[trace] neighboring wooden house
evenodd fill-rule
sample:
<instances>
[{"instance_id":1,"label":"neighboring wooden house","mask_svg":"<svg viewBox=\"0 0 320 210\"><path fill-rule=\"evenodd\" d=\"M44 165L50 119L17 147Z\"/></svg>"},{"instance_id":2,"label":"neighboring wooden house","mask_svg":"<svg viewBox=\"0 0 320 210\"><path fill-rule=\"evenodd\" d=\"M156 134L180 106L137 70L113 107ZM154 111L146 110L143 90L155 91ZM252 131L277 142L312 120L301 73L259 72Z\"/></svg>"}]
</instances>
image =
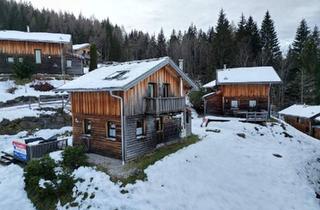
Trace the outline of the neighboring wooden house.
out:
<instances>
[{"instance_id":1,"label":"neighboring wooden house","mask_svg":"<svg viewBox=\"0 0 320 210\"><path fill-rule=\"evenodd\" d=\"M23 60L27 59L33 63L35 67L35 73L61 74L65 73L73 75L79 75L83 74L83 69L81 61L78 57L73 56L72 47L71 35L66 34L34 32L12 31L5 30L7 31L0 31L0 73L6 73L11 74L13 71L13 64L16 62L23 62Z\"/></svg>"},{"instance_id":2,"label":"neighboring wooden house","mask_svg":"<svg viewBox=\"0 0 320 210\"><path fill-rule=\"evenodd\" d=\"M135 61L121 63L99 68L81 77L62 86L57 90L70 92L73 121L73 136L75 145L86 145L90 152L96 153L121 159L124 161L132 159L151 151L155 148L157 144L191 134L191 114L186 105L186 96L191 89L197 87L191 79L168 57L163 58Z\"/></svg>"},{"instance_id":3,"label":"neighboring wooden house","mask_svg":"<svg viewBox=\"0 0 320 210\"><path fill-rule=\"evenodd\" d=\"M87 66L89 65L90 59L90 46L92 46L88 43L84 43L82 44L77 44L73 45L73 53L77 56L82 59L84 65Z\"/></svg>"},{"instance_id":4,"label":"neighboring wooden house","mask_svg":"<svg viewBox=\"0 0 320 210\"><path fill-rule=\"evenodd\" d=\"M205 110L205 114L222 115L233 115L242 116L244 115L248 117L248 114L252 114L255 116L260 113L268 113L270 110L270 91L272 85L281 83L281 80L276 72L272 67L265 66L263 67L253 67L231 68L219 70L216 71L216 81L213 81L205 85L205 88L214 88L217 90L203 96Z\"/></svg>"},{"instance_id":5,"label":"neighboring wooden house","mask_svg":"<svg viewBox=\"0 0 320 210\"><path fill-rule=\"evenodd\" d=\"M307 134L316 138L320 139L320 105L316 106L302 105L297 105L295 104L279 112L279 114L280 118L297 129Z\"/></svg>"}]
</instances>

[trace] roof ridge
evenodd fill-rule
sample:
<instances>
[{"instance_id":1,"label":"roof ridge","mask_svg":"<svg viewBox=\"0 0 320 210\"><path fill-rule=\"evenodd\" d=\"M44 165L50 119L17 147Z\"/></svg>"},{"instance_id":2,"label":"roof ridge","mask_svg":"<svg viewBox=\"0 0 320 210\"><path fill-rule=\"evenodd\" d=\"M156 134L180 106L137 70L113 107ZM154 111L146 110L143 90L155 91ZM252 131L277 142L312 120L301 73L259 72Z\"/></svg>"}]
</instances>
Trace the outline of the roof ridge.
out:
<instances>
[{"instance_id":1,"label":"roof ridge","mask_svg":"<svg viewBox=\"0 0 320 210\"><path fill-rule=\"evenodd\" d=\"M166 59L170 58L167 56L163 56L165 57L153 58L145 59L137 60L127 61L114 63L109 66L125 65L128 64L130 65L131 64L138 63L147 62L154 61L158 61L162 59Z\"/></svg>"}]
</instances>

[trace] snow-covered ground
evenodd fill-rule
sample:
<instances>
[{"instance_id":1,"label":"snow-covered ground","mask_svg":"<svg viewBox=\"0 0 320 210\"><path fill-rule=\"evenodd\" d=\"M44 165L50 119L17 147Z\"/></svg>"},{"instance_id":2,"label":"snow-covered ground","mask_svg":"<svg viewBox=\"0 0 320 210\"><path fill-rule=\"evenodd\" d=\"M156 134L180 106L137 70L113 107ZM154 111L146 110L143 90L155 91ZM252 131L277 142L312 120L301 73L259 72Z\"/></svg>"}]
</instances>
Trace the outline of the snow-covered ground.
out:
<instances>
[{"instance_id":1,"label":"snow-covered ground","mask_svg":"<svg viewBox=\"0 0 320 210\"><path fill-rule=\"evenodd\" d=\"M0 102L5 102L9 100L11 100L17 97L24 96L33 96L38 97L41 95L53 95L57 94L53 91L47 91L45 92L33 90L35 89L29 86L33 84L32 83L28 83L24 85L16 85L13 80L8 80L6 81L0 81ZM64 84L64 80L46 80L44 81L38 81L41 82L47 82L54 86L56 89ZM7 92L8 88L9 89L14 87L15 87L17 88L13 94Z\"/></svg>"},{"instance_id":2,"label":"snow-covered ground","mask_svg":"<svg viewBox=\"0 0 320 210\"><path fill-rule=\"evenodd\" d=\"M74 190L74 195L82 193L76 200L80 205L80 209L85 209L90 206L90 209L201 209L228 210L285 210L289 209L304 210L310 210L319 209L320 204L315 195L316 182L319 176L320 163L316 160L320 155L320 142L302 133L287 125L284 127L279 124L270 124L266 127L248 123L241 123L235 118L230 118L230 122L210 122L207 128L200 126L202 119L198 118L193 120L193 131L201 137L201 141L166 157L146 169L148 181L139 181L135 184L128 185L124 188L120 188L120 183L115 184L109 180L109 176L90 167L82 167L74 172L75 177L84 178L85 182L78 182ZM0 177L12 176L17 182L0 183L0 210L10 206L10 209L33 209L24 192L21 181L22 171L14 170L6 170L0 166ZM13 188L18 191L17 195L20 199L6 197L4 202L1 198L6 196L6 191ZM59 206L58 209L79 209L79 207ZM82 200L84 192L88 192L90 198ZM220 133L206 131L206 129L218 129ZM129 193L122 194L120 190L127 190ZM59 159L59 152L52 156ZM4 142L0 141L0 150ZM287 137L289 133L293 137ZM12 202L16 202L12 205L8 205Z\"/></svg>"}]
</instances>

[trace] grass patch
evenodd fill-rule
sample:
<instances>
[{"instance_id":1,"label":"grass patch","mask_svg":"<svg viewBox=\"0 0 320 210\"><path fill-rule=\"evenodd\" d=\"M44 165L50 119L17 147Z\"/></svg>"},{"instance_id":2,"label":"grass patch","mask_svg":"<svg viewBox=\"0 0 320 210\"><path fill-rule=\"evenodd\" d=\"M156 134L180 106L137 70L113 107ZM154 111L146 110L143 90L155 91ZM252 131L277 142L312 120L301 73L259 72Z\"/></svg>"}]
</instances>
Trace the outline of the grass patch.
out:
<instances>
[{"instance_id":1,"label":"grass patch","mask_svg":"<svg viewBox=\"0 0 320 210\"><path fill-rule=\"evenodd\" d=\"M152 165L157 161L185 147L195 143L199 141L199 137L196 135L192 135L183 139L182 139L176 143L175 143L158 148L153 152L149 154L143 156L139 158L128 163L126 167L130 168L134 168L137 169L135 173L127 178L118 178L112 177L112 181L118 182L116 181L121 181L123 186L124 186L130 183L132 184L134 183L138 180L143 180L143 181L147 180L147 176L144 171L148 166Z\"/></svg>"}]
</instances>

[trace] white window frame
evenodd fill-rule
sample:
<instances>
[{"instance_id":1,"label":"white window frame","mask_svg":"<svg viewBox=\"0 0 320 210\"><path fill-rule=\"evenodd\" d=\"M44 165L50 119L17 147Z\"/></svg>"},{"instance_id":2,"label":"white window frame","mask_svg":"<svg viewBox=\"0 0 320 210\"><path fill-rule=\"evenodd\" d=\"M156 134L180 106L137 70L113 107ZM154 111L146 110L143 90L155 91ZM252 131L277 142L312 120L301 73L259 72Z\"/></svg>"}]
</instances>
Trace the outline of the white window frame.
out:
<instances>
[{"instance_id":1,"label":"white window frame","mask_svg":"<svg viewBox=\"0 0 320 210\"><path fill-rule=\"evenodd\" d=\"M111 140L115 140L116 138L116 123L111 121L108 121L106 124L106 128L107 132L106 134L107 138Z\"/></svg>"},{"instance_id":2,"label":"white window frame","mask_svg":"<svg viewBox=\"0 0 320 210\"><path fill-rule=\"evenodd\" d=\"M255 108L257 104L257 101L255 100L249 100L249 107L251 108Z\"/></svg>"},{"instance_id":3,"label":"white window frame","mask_svg":"<svg viewBox=\"0 0 320 210\"><path fill-rule=\"evenodd\" d=\"M8 57L7 60L8 63L14 63L14 57Z\"/></svg>"},{"instance_id":4,"label":"white window frame","mask_svg":"<svg viewBox=\"0 0 320 210\"><path fill-rule=\"evenodd\" d=\"M239 107L239 101L237 100L231 100L231 108L234 109L238 109Z\"/></svg>"},{"instance_id":5,"label":"white window frame","mask_svg":"<svg viewBox=\"0 0 320 210\"><path fill-rule=\"evenodd\" d=\"M41 50L42 49L35 49L35 63L37 64L41 64L42 63L41 58L41 53L42 55Z\"/></svg>"},{"instance_id":6,"label":"white window frame","mask_svg":"<svg viewBox=\"0 0 320 210\"><path fill-rule=\"evenodd\" d=\"M144 129L145 131L144 126L144 121L143 119L141 120L137 120L136 125L136 138L139 139L143 137L144 137ZM141 127L138 127L138 122L141 122L142 126L141 124Z\"/></svg>"},{"instance_id":7,"label":"white window frame","mask_svg":"<svg viewBox=\"0 0 320 210\"><path fill-rule=\"evenodd\" d=\"M68 68L72 68L72 60L67 60L66 63L66 67Z\"/></svg>"}]
</instances>

